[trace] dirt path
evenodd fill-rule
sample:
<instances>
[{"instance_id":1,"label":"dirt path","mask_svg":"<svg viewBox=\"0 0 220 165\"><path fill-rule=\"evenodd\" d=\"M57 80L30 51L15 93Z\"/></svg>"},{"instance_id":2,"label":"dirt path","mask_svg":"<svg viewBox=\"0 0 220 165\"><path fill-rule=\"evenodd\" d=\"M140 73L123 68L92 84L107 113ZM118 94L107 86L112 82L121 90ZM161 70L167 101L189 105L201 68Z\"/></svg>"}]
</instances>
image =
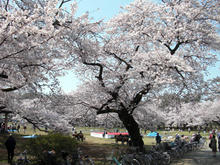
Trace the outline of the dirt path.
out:
<instances>
[{"instance_id":1,"label":"dirt path","mask_svg":"<svg viewBox=\"0 0 220 165\"><path fill-rule=\"evenodd\" d=\"M185 155L182 159L171 164L172 165L220 165L220 152L217 152L216 157L213 157L211 149L210 150L207 146L200 151L192 152Z\"/></svg>"}]
</instances>

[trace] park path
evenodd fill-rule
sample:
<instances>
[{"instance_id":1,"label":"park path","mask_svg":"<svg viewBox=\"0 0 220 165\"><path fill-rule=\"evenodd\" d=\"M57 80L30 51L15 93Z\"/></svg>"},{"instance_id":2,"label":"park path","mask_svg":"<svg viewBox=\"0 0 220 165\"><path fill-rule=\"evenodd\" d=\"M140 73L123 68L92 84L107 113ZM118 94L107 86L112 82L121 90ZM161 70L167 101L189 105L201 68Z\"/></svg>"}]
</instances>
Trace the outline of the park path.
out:
<instances>
[{"instance_id":1,"label":"park path","mask_svg":"<svg viewBox=\"0 0 220 165\"><path fill-rule=\"evenodd\" d=\"M205 146L204 148L199 151L187 153L181 160L176 161L171 164L172 165L220 165L220 152L217 152L216 157L213 157L212 152L210 148L207 147L209 146Z\"/></svg>"}]
</instances>

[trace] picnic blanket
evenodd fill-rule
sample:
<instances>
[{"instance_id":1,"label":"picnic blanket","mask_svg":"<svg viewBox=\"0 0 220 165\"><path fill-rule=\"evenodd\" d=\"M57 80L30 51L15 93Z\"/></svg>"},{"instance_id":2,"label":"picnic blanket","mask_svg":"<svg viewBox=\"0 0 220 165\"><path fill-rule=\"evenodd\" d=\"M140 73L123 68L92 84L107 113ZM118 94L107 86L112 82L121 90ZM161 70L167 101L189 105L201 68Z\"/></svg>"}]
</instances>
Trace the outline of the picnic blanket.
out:
<instances>
[{"instance_id":1,"label":"picnic blanket","mask_svg":"<svg viewBox=\"0 0 220 165\"><path fill-rule=\"evenodd\" d=\"M156 137L157 136L157 132L151 132L146 135L149 137Z\"/></svg>"},{"instance_id":2,"label":"picnic blanket","mask_svg":"<svg viewBox=\"0 0 220 165\"><path fill-rule=\"evenodd\" d=\"M33 135L25 136L22 137L24 138L36 138L38 136L34 134Z\"/></svg>"}]
</instances>

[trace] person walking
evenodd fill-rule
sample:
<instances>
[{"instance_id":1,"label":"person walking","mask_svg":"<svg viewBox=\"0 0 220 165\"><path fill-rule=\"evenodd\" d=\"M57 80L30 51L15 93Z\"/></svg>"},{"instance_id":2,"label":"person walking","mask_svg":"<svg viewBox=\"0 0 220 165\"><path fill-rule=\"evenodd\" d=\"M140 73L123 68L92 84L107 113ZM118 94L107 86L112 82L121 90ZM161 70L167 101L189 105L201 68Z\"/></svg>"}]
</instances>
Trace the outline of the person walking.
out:
<instances>
[{"instance_id":1,"label":"person walking","mask_svg":"<svg viewBox=\"0 0 220 165\"><path fill-rule=\"evenodd\" d=\"M36 127L37 126L33 125L33 130L35 134L36 132Z\"/></svg>"},{"instance_id":2,"label":"person walking","mask_svg":"<svg viewBox=\"0 0 220 165\"><path fill-rule=\"evenodd\" d=\"M23 129L25 135L27 127L27 126L24 124Z\"/></svg>"},{"instance_id":3,"label":"person walking","mask_svg":"<svg viewBox=\"0 0 220 165\"><path fill-rule=\"evenodd\" d=\"M215 132L215 130L212 130L209 136L210 141L211 140L213 135L217 134Z\"/></svg>"},{"instance_id":4,"label":"person walking","mask_svg":"<svg viewBox=\"0 0 220 165\"><path fill-rule=\"evenodd\" d=\"M217 147L217 143L215 135L213 133L209 146L210 144L210 148L211 148L213 153L213 157L216 157Z\"/></svg>"},{"instance_id":5,"label":"person walking","mask_svg":"<svg viewBox=\"0 0 220 165\"><path fill-rule=\"evenodd\" d=\"M191 128L189 126L188 128L188 132L190 133L191 132Z\"/></svg>"},{"instance_id":6,"label":"person walking","mask_svg":"<svg viewBox=\"0 0 220 165\"><path fill-rule=\"evenodd\" d=\"M156 138L156 144L160 144L161 142L161 135L160 137L159 133L157 133Z\"/></svg>"},{"instance_id":7,"label":"person walking","mask_svg":"<svg viewBox=\"0 0 220 165\"><path fill-rule=\"evenodd\" d=\"M16 145L16 141L12 135L11 133L10 135L7 140L6 139L5 145L7 149L8 155L8 163L11 163L13 159L14 155L14 150Z\"/></svg>"},{"instance_id":8,"label":"person walking","mask_svg":"<svg viewBox=\"0 0 220 165\"><path fill-rule=\"evenodd\" d=\"M17 132L20 133L20 124L18 124L17 127Z\"/></svg>"},{"instance_id":9,"label":"person walking","mask_svg":"<svg viewBox=\"0 0 220 165\"><path fill-rule=\"evenodd\" d=\"M218 143L218 147L220 153L220 132L218 132L217 135Z\"/></svg>"},{"instance_id":10,"label":"person walking","mask_svg":"<svg viewBox=\"0 0 220 165\"><path fill-rule=\"evenodd\" d=\"M103 138L105 138L106 132L106 130L104 128L103 134Z\"/></svg>"}]
</instances>

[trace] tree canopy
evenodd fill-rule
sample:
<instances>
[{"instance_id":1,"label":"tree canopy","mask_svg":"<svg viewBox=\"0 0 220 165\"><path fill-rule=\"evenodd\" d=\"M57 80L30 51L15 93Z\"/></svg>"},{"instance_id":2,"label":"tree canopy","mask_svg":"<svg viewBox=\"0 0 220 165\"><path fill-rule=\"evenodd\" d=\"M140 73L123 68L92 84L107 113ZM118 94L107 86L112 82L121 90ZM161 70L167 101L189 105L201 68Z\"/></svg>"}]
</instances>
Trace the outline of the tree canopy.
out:
<instances>
[{"instance_id":1,"label":"tree canopy","mask_svg":"<svg viewBox=\"0 0 220 165\"><path fill-rule=\"evenodd\" d=\"M219 33L220 11L220 0L163 0L157 3L145 0L136 0L124 8L122 12L107 22L91 22L88 13L78 17L74 16L78 5L74 2L69 11L62 10L62 5L69 0L56 1L48 0L16 1L10 2L6 0L1 2L0 25L1 30L0 43L1 55L0 59L1 71L0 77L1 85L1 92L15 91L29 87L39 92L45 86L51 88L59 96L57 77L63 74L66 69L74 70L84 83L74 94L73 110L78 108L92 111L98 114L116 113L127 129L133 141L139 146L144 146L140 135L138 123L138 118L134 118L133 114L143 112L143 107L149 112L150 106L160 102L161 97L167 93L171 96L178 96L180 102L174 102L178 105L182 102L199 101L204 98L204 95L218 90L219 83L218 78L212 81L212 85L218 87L210 89L210 82L204 79L204 72L217 61L216 56L219 52L220 37ZM50 112L62 111L61 107L56 110L51 108ZM47 109L41 108L43 115ZM71 113L61 112L64 116Z\"/></svg>"}]
</instances>

